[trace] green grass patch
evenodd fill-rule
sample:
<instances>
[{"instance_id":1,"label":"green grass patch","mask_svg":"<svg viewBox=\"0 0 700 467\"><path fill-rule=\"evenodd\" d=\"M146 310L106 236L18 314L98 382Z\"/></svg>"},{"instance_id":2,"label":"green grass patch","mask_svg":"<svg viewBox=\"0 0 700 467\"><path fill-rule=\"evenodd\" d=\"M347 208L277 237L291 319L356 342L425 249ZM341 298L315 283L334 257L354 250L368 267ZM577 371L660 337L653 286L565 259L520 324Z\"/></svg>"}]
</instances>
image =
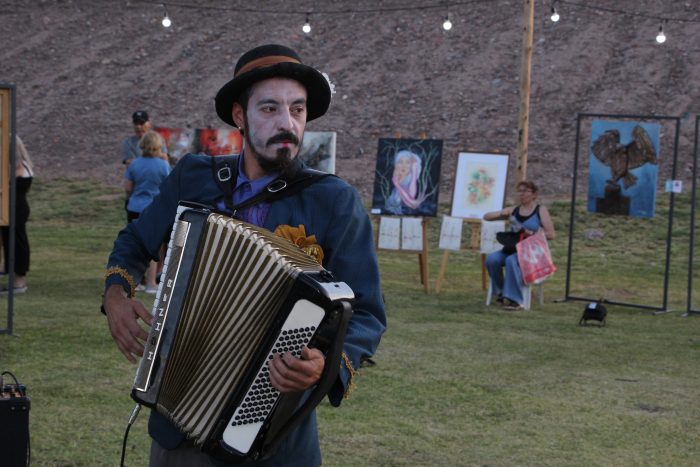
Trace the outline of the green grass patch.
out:
<instances>
[{"instance_id":1,"label":"green grass patch","mask_svg":"<svg viewBox=\"0 0 700 467\"><path fill-rule=\"evenodd\" d=\"M657 316L632 308L610 307L609 324L604 328L577 326L583 302L554 303L564 295L569 214L568 203L554 203L551 208L559 235L551 245L559 272L545 283L546 303L528 312L509 312L484 305L479 257L474 251L451 253L441 294L423 293L416 254L383 252L379 255L390 326L376 356L377 366L360 370L355 393L337 409L322 403L318 412L325 466L482 465L694 465L700 456L700 407L697 403L700 353L700 321L695 317L683 318L687 281L688 199L679 196L680 209L673 240L669 303L678 311ZM135 368L125 360L111 340L104 316L99 313L103 268L115 236L125 220L121 191L88 181L57 180L49 182L38 179L30 193L32 261L28 294L15 297L15 336L0 336L0 369L13 371L27 386L32 402L30 417L33 465L47 466L118 465L123 431L133 404L129 396ZM668 207L659 199L656 219L626 221L578 212L573 269L575 291L629 301L660 302L659 245L664 244ZM146 430L147 413L142 413L131 431L127 455L128 465L147 465L149 440ZM440 267L443 253L435 248L428 255L431 286ZM429 222L431 245L437 245L439 220ZM585 230L601 229L602 239L585 240ZM139 296L149 306L152 298Z\"/></svg>"}]
</instances>

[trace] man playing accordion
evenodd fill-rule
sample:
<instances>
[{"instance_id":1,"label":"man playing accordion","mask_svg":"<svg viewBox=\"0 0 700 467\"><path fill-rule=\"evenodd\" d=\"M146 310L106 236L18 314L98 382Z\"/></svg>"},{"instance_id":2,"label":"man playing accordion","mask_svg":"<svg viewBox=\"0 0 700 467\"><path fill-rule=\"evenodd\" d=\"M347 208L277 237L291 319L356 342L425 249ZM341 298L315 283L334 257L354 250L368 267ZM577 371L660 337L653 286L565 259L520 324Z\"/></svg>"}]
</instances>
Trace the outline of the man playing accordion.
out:
<instances>
[{"instance_id":1,"label":"man playing accordion","mask_svg":"<svg viewBox=\"0 0 700 467\"><path fill-rule=\"evenodd\" d=\"M128 225L119 233L108 261L103 305L111 333L120 351L132 362L141 357L148 334L139 321L149 325L154 321L149 311L134 299L135 287L150 261L158 258L162 243L168 239L179 201L196 202L291 239L322 262L323 266L354 291L353 314L347 330L338 377L328 394L331 405L338 406L353 386L353 376L362 359L372 356L387 325L370 221L356 190L336 176L318 177L274 197L264 196L269 187L283 188L279 180L292 178L301 165L297 159L306 123L325 114L331 102L332 84L322 73L304 64L294 50L278 45L267 45L255 48L242 55L235 68L234 77L219 90L215 100L217 114L225 122L240 129L244 136L244 148L234 167L213 168L211 156L189 154L182 158L160 188L160 193L143 212L137 222ZM152 441L150 463L159 466L224 465L196 447L162 415L152 410L148 426ZM280 393L307 391L318 381L325 364L324 354L314 348L304 347L300 359L288 354L275 356L269 363L269 379ZM313 411L280 445L270 458L246 465L312 466L321 464L321 457L315 415Z\"/></svg>"}]
</instances>

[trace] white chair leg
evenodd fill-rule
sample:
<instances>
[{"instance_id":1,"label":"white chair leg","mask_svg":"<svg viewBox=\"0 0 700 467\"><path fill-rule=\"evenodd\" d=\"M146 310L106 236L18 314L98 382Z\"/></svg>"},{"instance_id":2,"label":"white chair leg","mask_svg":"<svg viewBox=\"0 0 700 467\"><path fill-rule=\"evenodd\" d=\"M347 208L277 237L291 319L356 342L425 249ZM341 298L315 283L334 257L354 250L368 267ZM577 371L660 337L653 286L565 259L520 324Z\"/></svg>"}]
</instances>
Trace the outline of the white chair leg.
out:
<instances>
[{"instance_id":1,"label":"white chair leg","mask_svg":"<svg viewBox=\"0 0 700 467\"><path fill-rule=\"evenodd\" d=\"M490 277L489 279L489 285L487 293L486 302L486 306L490 306L492 295L492 291L493 291L492 287L492 283Z\"/></svg>"},{"instance_id":2,"label":"white chair leg","mask_svg":"<svg viewBox=\"0 0 700 467\"><path fill-rule=\"evenodd\" d=\"M526 310L530 310L531 304L531 297L532 287L529 285L523 285L521 288L521 293L523 297L523 308Z\"/></svg>"},{"instance_id":3,"label":"white chair leg","mask_svg":"<svg viewBox=\"0 0 700 467\"><path fill-rule=\"evenodd\" d=\"M538 286L539 304L542 305L544 304L544 290L543 285L544 287L544 282L542 282L538 284Z\"/></svg>"}]
</instances>

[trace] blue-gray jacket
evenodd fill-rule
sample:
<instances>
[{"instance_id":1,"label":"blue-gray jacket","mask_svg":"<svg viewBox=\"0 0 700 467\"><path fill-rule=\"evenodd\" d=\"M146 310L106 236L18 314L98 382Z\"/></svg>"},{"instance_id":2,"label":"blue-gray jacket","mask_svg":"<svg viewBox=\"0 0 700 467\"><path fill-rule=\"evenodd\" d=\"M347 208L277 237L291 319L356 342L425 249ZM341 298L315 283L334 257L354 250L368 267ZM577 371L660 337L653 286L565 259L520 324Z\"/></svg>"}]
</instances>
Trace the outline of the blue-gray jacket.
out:
<instances>
[{"instance_id":1,"label":"blue-gray jacket","mask_svg":"<svg viewBox=\"0 0 700 467\"><path fill-rule=\"evenodd\" d=\"M386 319L380 287L379 271L374 248L371 223L356 190L337 177L328 176L285 198L272 202L264 227L272 232L279 225L297 226L304 225L307 236L315 235L324 253L323 265L340 281L347 283L354 290L353 314L345 339L343 360L338 379L328 396L332 406L338 406L352 387L352 377L362 358L372 356L386 327ZM150 259L157 259L161 245L169 237L179 201L190 201L212 206L224 196L213 177L211 156L189 154L180 160L172 172L160 187L160 193L142 213L137 222L129 224L119 233L108 261L106 285L119 284L132 294L136 283L142 277ZM313 414L283 442L275 455L262 465L319 465L321 460L315 414ZM149 434L164 448L175 449L184 439L184 435L153 410L149 422Z\"/></svg>"}]
</instances>

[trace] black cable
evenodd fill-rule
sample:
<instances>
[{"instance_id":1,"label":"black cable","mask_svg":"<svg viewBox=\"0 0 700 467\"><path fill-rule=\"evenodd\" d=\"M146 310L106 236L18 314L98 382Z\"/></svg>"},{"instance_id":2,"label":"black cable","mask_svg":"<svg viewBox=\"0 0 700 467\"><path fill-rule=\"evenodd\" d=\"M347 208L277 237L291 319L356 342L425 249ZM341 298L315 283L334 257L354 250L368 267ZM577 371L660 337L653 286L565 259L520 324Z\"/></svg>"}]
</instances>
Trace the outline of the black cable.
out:
<instances>
[{"instance_id":1,"label":"black cable","mask_svg":"<svg viewBox=\"0 0 700 467\"><path fill-rule=\"evenodd\" d=\"M140 404L136 404L130 415L123 439L123 443L120 463L120 467L124 467L125 454L127 443L128 435L131 427L135 421L137 417L140 410L141 406Z\"/></svg>"},{"instance_id":2,"label":"black cable","mask_svg":"<svg viewBox=\"0 0 700 467\"><path fill-rule=\"evenodd\" d=\"M133 3L168 6L186 9L230 11L250 13L272 13L294 15L320 14L325 15L363 13L375 13L418 10L445 9L447 4L442 1L434 4L415 6L380 7L368 8L348 8L335 10L321 9L316 9L309 11L282 11L278 9L264 9L239 6L230 6L226 7L203 5L196 5L174 2L166 2L155 0L133 0ZM495 2L495 0L463 0L461 1L449 1L447 5L453 7L471 4Z\"/></svg>"},{"instance_id":3,"label":"black cable","mask_svg":"<svg viewBox=\"0 0 700 467\"><path fill-rule=\"evenodd\" d=\"M11 376L14 381L16 386L17 386L18 390L20 390L20 386L18 381L14 374L8 371L3 371L0 375L1 376L7 375ZM3 389L1 388L0 388L1 391ZM0 380L2 379L1 377Z\"/></svg>"},{"instance_id":4,"label":"black cable","mask_svg":"<svg viewBox=\"0 0 700 467\"><path fill-rule=\"evenodd\" d=\"M618 9L575 2L568 0L557 0L557 3L566 5L575 8L588 9L610 13L633 17L641 17L641 18L657 20L667 22L685 22L696 23L700 22L700 19L682 18L671 18L663 16L654 15L632 11Z\"/></svg>"}]
</instances>

